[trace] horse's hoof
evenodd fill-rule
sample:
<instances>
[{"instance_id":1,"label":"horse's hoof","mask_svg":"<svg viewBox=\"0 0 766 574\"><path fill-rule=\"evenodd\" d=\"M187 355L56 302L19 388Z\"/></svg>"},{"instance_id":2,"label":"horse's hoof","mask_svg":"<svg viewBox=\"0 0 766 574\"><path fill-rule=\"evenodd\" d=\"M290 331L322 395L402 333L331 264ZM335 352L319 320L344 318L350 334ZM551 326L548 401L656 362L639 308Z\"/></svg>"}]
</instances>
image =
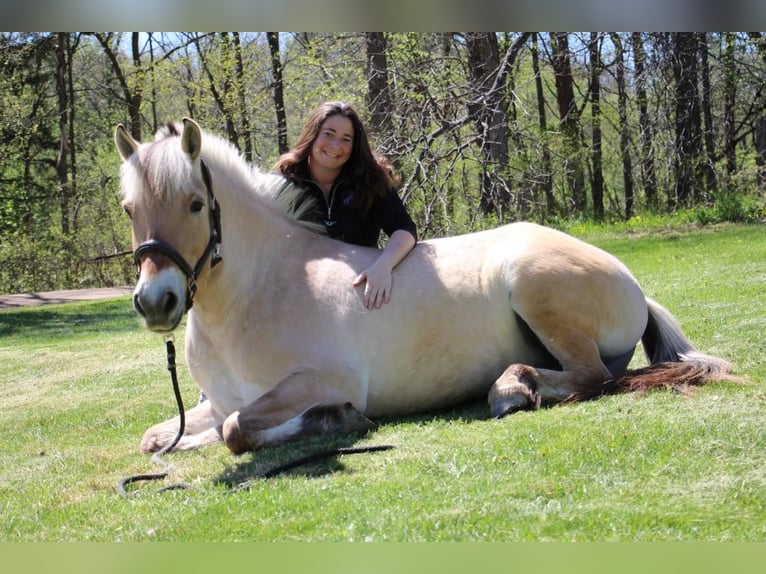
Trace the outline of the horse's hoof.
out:
<instances>
[{"instance_id":1,"label":"horse's hoof","mask_svg":"<svg viewBox=\"0 0 766 574\"><path fill-rule=\"evenodd\" d=\"M154 433L146 432L141 441L140 450L142 454L149 454L159 452L175 438L175 433Z\"/></svg>"},{"instance_id":2,"label":"horse's hoof","mask_svg":"<svg viewBox=\"0 0 766 574\"><path fill-rule=\"evenodd\" d=\"M155 438L156 437L144 437L141 442L140 447L140 452L143 454L151 454L160 450L161 450L161 446L159 446Z\"/></svg>"},{"instance_id":3,"label":"horse's hoof","mask_svg":"<svg viewBox=\"0 0 766 574\"><path fill-rule=\"evenodd\" d=\"M539 401L534 399L534 397L527 397L525 394L517 393L512 396L494 400L490 402L490 414L492 418L498 419L510 414L523 410L536 410L539 406Z\"/></svg>"},{"instance_id":4,"label":"horse's hoof","mask_svg":"<svg viewBox=\"0 0 766 574\"><path fill-rule=\"evenodd\" d=\"M523 410L535 410L540 408L541 397L537 390L537 373L533 368L523 365L515 364L508 367L504 373L497 379L490 389L488 397L488 402L490 406L490 413L493 418L500 418L506 415Z\"/></svg>"}]
</instances>

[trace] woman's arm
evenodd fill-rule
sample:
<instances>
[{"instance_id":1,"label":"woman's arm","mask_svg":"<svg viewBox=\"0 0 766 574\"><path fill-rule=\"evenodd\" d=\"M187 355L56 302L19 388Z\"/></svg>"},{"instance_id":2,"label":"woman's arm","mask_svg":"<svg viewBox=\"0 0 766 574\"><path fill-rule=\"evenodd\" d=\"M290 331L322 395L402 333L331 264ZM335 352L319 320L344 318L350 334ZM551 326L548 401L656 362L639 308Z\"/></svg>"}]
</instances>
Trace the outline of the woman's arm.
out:
<instances>
[{"instance_id":1,"label":"woman's arm","mask_svg":"<svg viewBox=\"0 0 766 574\"><path fill-rule=\"evenodd\" d=\"M353 287L366 283L364 291L364 304L369 309L378 309L385 303L389 303L392 286L392 271L407 255L413 248L416 242L415 237L409 232L400 228L391 235L385 247L373 264L358 275L353 282Z\"/></svg>"}]
</instances>

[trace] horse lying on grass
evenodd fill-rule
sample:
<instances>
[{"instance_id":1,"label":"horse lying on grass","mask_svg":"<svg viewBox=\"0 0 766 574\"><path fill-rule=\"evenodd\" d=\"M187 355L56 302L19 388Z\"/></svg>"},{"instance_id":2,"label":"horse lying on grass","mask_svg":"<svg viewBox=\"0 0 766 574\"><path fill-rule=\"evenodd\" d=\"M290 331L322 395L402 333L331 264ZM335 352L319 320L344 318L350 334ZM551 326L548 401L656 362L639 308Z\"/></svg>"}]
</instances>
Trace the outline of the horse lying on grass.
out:
<instances>
[{"instance_id":1,"label":"horse lying on grass","mask_svg":"<svg viewBox=\"0 0 766 574\"><path fill-rule=\"evenodd\" d=\"M184 450L222 441L236 454L323 433L361 433L375 427L370 419L429 411L487 395L491 416L498 417L547 403L594 398L603 394L659 387L681 388L731 378L729 362L696 351L668 310L645 296L626 266L606 252L560 232L530 223L515 223L487 231L420 242L394 272L394 297L382 309L369 311L363 305L363 287L352 288L352 280L378 256L377 250L343 243L311 230L294 207L299 190L275 175L262 173L247 164L225 140L201 130L191 119L160 129L154 142L139 144L119 125L114 138L123 162L120 173L124 209L132 219L132 238L139 275L133 303L149 330L165 333L175 330L188 310L185 351L189 371L209 399L186 412L186 432L175 448ZM178 417L149 428L140 444L143 452L156 452L172 441L178 427ZM626 372L639 339L651 366Z\"/></svg>"}]
</instances>

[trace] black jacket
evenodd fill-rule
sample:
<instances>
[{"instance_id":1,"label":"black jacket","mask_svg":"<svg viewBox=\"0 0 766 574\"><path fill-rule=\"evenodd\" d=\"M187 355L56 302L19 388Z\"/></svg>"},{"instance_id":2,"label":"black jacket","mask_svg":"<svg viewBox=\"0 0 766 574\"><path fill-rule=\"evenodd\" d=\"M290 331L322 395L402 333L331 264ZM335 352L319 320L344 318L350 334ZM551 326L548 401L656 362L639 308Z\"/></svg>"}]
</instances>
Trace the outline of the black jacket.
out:
<instances>
[{"instance_id":1,"label":"black jacket","mask_svg":"<svg viewBox=\"0 0 766 574\"><path fill-rule=\"evenodd\" d=\"M417 230L403 203L393 188L385 196L376 198L366 214L354 206L354 191L349 180L339 179L333 184L328 201L317 184L309 180L295 181L305 190L306 195L302 202L312 198L316 207L304 219L324 224L329 236L349 243L377 248L381 230L390 237L395 231L402 229L408 232L417 240Z\"/></svg>"}]
</instances>

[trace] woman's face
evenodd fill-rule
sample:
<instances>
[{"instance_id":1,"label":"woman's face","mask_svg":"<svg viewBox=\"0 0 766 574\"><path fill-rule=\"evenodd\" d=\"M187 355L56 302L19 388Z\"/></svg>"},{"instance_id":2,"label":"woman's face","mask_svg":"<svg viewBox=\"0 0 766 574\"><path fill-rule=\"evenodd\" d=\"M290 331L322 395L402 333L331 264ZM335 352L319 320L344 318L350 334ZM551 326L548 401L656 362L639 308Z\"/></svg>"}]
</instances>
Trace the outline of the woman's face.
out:
<instances>
[{"instance_id":1,"label":"woman's face","mask_svg":"<svg viewBox=\"0 0 766 574\"><path fill-rule=\"evenodd\" d=\"M348 160L352 152L354 137L354 128L350 119L340 115L334 115L327 118L322 124L311 148L310 157L310 165L312 169L319 168L329 171L339 171Z\"/></svg>"}]
</instances>

